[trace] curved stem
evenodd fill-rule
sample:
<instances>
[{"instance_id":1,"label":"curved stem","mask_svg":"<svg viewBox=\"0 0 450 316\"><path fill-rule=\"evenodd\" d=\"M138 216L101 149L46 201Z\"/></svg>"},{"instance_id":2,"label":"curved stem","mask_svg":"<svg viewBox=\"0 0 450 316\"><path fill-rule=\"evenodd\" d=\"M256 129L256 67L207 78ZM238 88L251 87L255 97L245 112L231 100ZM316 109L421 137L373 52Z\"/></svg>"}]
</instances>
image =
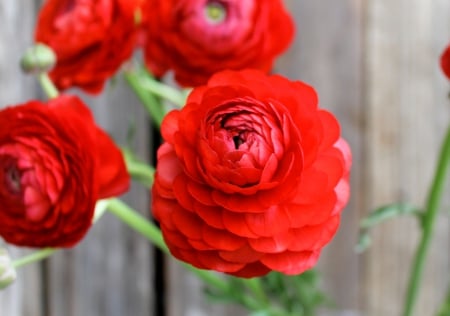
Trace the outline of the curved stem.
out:
<instances>
[{"instance_id":1,"label":"curved stem","mask_svg":"<svg viewBox=\"0 0 450 316\"><path fill-rule=\"evenodd\" d=\"M443 302L440 307L437 316L448 316L450 313L450 284L449 287L447 291L446 297L445 297Z\"/></svg>"},{"instance_id":2,"label":"curved stem","mask_svg":"<svg viewBox=\"0 0 450 316\"><path fill-rule=\"evenodd\" d=\"M425 262L433 232L436 219L444 187L445 182L450 163L450 127L449 127L441 148L441 152L439 158L432 185L427 201L426 208L426 212L423 217L423 226L422 236L416 254L411 272L403 314L405 316L412 316L414 305L417 300L418 292L420 288Z\"/></svg>"},{"instance_id":3,"label":"curved stem","mask_svg":"<svg viewBox=\"0 0 450 316\"><path fill-rule=\"evenodd\" d=\"M171 102L177 106L180 107L184 106L186 100L186 96L184 95L178 90L170 86L160 82L151 77L147 76L142 78L142 88L153 94L157 96L165 99Z\"/></svg>"},{"instance_id":4,"label":"curved stem","mask_svg":"<svg viewBox=\"0 0 450 316\"><path fill-rule=\"evenodd\" d=\"M169 254L168 248L163 239L161 232L157 226L123 202L118 199L111 199L108 206L108 210L134 230L145 237L161 250L166 253ZM227 281L215 274L209 271L196 269L196 268L190 265L184 264L186 268L194 273L206 283L214 287L223 291L229 291L229 285Z\"/></svg>"},{"instance_id":5,"label":"curved stem","mask_svg":"<svg viewBox=\"0 0 450 316\"><path fill-rule=\"evenodd\" d=\"M165 115L165 110L159 99L154 95L145 90L142 86L140 76L134 71L129 70L124 73L124 77L126 81L131 88L139 99L144 107L150 115L151 118L158 128L161 126L161 123Z\"/></svg>"},{"instance_id":6,"label":"curved stem","mask_svg":"<svg viewBox=\"0 0 450 316\"><path fill-rule=\"evenodd\" d=\"M50 256L58 250L58 248L44 248L31 254L15 260L11 263L14 268L17 268L45 259Z\"/></svg>"},{"instance_id":7,"label":"curved stem","mask_svg":"<svg viewBox=\"0 0 450 316\"><path fill-rule=\"evenodd\" d=\"M149 188L153 185L155 169L148 164L135 158L130 152L126 150L122 150L123 155L124 157L128 172L132 178L139 181L143 184Z\"/></svg>"},{"instance_id":8,"label":"curved stem","mask_svg":"<svg viewBox=\"0 0 450 316\"><path fill-rule=\"evenodd\" d=\"M59 92L49 77L47 73L43 72L38 75L39 82L44 92L47 96L49 99L56 98L59 94Z\"/></svg>"},{"instance_id":9,"label":"curved stem","mask_svg":"<svg viewBox=\"0 0 450 316\"><path fill-rule=\"evenodd\" d=\"M61 248L43 248L28 255L21 258L17 259L12 262L12 267L17 268L45 259L50 256ZM106 209L108 201L106 200L98 200L96 204L93 219L92 221L93 223L97 222L104 213Z\"/></svg>"},{"instance_id":10,"label":"curved stem","mask_svg":"<svg viewBox=\"0 0 450 316\"><path fill-rule=\"evenodd\" d=\"M251 279L245 280L245 283L247 286L252 292L257 300L262 303L263 306L268 306L270 302L262 286L261 279L259 278L253 278Z\"/></svg>"},{"instance_id":11,"label":"curved stem","mask_svg":"<svg viewBox=\"0 0 450 316\"><path fill-rule=\"evenodd\" d=\"M132 208L125 203L118 199L115 198L110 200L108 204L107 209L130 227L137 232L141 234L149 240L156 246L165 253L170 253L164 241L161 233L157 226L138 213Z\"/></svg>"}]
</instances>

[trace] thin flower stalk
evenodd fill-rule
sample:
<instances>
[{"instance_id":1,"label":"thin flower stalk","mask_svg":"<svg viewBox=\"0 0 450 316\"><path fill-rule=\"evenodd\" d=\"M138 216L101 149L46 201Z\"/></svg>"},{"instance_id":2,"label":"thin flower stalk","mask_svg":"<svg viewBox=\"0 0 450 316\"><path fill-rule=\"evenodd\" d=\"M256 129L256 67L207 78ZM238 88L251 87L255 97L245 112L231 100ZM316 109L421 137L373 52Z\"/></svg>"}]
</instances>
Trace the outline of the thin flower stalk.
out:
<instances>
[{"instance_id":1,"label":"thin flower stalk","mask_svg":"<svg viewBox=\"0 0 450 316\"><path fill-rule=\"evenodd\" d=\"M440 155L429 195L426 204L426 211L423 216L422 235L419 246L418 246L412 269L410 274L410 278L404 307L403 316L412 316L417 299L422 280L423 272L427 255L429 251L429 247L432 239L435 224L440 205L441 199L443 195L444 188L450 164L450 127L449 127L446 134L445 139L442 145Z\"/></svg>"}]
</instances>

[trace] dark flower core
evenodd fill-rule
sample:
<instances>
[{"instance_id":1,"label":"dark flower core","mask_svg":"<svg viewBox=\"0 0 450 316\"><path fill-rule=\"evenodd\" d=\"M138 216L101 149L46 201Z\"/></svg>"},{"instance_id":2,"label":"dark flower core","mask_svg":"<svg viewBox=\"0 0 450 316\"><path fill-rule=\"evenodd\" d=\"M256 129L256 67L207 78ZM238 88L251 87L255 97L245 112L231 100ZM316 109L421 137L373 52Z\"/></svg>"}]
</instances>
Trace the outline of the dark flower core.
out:
<instances>
[{"instance_id":1,"label":"dark flower core","mask_svg":"<svg viewBox=\"0 0 450 316\"><path fill-rule=\"evenodd\" d=\"M21 191L21 173L19 169L17 167L14 160L10 157L6 157L3 159L4 161L2 170L4 182L8 191L13 194L19 194Z\"/></svg>"}]
</instances>

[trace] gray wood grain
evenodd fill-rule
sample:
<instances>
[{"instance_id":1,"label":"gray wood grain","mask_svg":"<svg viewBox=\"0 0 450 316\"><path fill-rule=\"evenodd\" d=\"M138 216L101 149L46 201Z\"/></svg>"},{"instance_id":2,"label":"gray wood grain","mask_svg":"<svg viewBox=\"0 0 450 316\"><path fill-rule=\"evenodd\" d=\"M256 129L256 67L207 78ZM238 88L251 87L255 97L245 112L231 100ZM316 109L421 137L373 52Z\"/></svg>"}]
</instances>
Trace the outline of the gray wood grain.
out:
<instances>
[{"instance_id":1,"label":"gray wood grain","mask_svg":"<svg viewBox=\"0 0 450 316\"><path fill-rule=\"evenodd\" d=\"M29 99L35 97L37 93L37 87L34 80L22 74L18 64L23 51L28 47L31 39L31 30L33 26L35 7L34 1L22 0L15 1L0 1L0 18L2 25L0 32L0 108L6 106L25 102ZM37 265L29 266L20 270L17 281L7 289L0 293L0 315L15 316L42 316L42 282L41 267L38 263ZM13 258L17 258L28 253L26 250L9 247L10 253Z\"/></svg>"},{"instance_id":2,"label":"gray wood grain","mask_svg":"<svg viewBox=\"0 0 450 316\"><path fill-rule=\"evenodd\" d=\"M293 45L276 64L276 71L294 79L303 80L315 87L319 95L321 106L331 110L340 120L343 134L352 147L354 162L352 173L352 200L344 212L338 235L324 250L318 266L322 274L323 287L336 303L336 309L320 312L321 316L349 315L354 316L396 316L400 314L411 261L418 238L418 227L413 220L403 218L384 224L373 231L373 246L362 256L352 252L357 239L358 221L372 209L385 203L408 201L423 205L432 176L439 145L450 117L450 105L447 96L450 86L438 68L438 58L450 38L450 2L446 0L341 0L287 0L286 4L296 18L297 32ZM110 214L106 214L92 229L85 240L76 248L58 253L44 264L30 265L18 271L18 280L8 289L0 293L0 316L123 316L153 316L154 297L154 271L152 247L142 237L134 233ZM31 98L42 97L33 78L21 74L18 63L21 54L31 42L35 14L39 1L20 0L10 1L2 0L0 4L0 107L23 102ZM83 97L93 110L99 123L120 143L124 143L129 119L138 126L134 145L141 157L148 158L151 145L147 120L136 99L120 80L116 86L110 86L101 98ZM165 297L169 316L247 315L242 309L234 306L211 304L202 295L203 285L171 258L167 264L167 287ZM432 315L445 292L450 268L450 224L447 216L440 215L428 260L416 315ZM148 217L148 191L135 185L133 191L123 198ZM444 208L450 206L450 185L446 186ZM13 258L28 252L11 247Z\"/></svg>"},{"instance_id":3,"label":"gray wood grain","mask_svg":"<svg viewBox=\"0 0 450 316\"><path fill-rule=\"evenodd\" d=\"M324 0L320 1L288 0L286 6L295 18L297 30L293 44L277 63L274 71L295 80L302 80L314 86L318 92L321 106L331 110L337 115L342 125L343 134L352 146L355 163L352 179L353 190L351 203L344 212L339 233L332 243L325 249L319 264L320 270L323 274L323 286L337 304L338 308L334 313L350 313L358 309L359 297L359 267L360 261L353 250L357 235L362 200L361 171L364 167L361 163L364 138L363 130L362 83L362 24L363 8L359 1L342 1ZM185 272L177 265L171 265L172 274L179 276L174 278L176 283L170 295L174 296L171 316L188 315L213 315L201 295L202 285ZM186 290L194 304L185 308L185 295ZM342 292L342 284L346 284L346 290Z\"/></svg>"},{"instance_id":4,"label":"gray wood grain","mask_svg":"<svg viewBox=\"0 0 450 316\"><path fill-rule=\"evenodd\" d=\"M432 177L439 146L450 117L447 96L449 86L440 71L438 61L440 54L450 38L450 3L445 1L417 1L378 1L369 3L366 43L367 94L366 98L368 141L367 207L371 208L381 204L396 201L409 201L420 205L424 204L429 185ZM374 245L366 257L364 295L369 315L400 315L411 261L418 238L418 227L412 219L398 219L378 228L374 235ZM426 264L426 271L416 315L432 315L443 295L448 278L440 272L449 270L449 223L448 218L440 217L432 249Z\"/></svg>"},{"instance_id":5,"label":"gray wood grain","mask_svg":"<svg viewBox=\"0 0 450 316\"><path fill-rule=\"evenodd\" d=\"M51 290L51 315L66 315L70 316L87 315L98 315L119 316L126 315L147 316L152 315L154 294L153 289L153 261L151 244L144 238L130 229L111 214L107 213L98 222L79 246L72 250L63 252L52 257L50 263L49 285ZM143 109L121 79L108 86L101 96L82 96L93 111L99 124L108 132L119 145L127 145L126 137L130 124L135 125L136 131L131 145L137 155L147 161L149 157L149 144L148 121ZM134 183L130 192L123 197L124 201L147 217L149 217L149 191L138 184Z\"/></svg>"},{"instance_id":6,"label":"gray wood grain","mask_svg":"<svg viewBox=\"0 0 450 316\"><path fill-rule=\"evenodd\" d=\"M352 147L353 163L351 178L351 201L343 212L340 227L336 236L324 250L319 261L318 268L322 275L323 288L335 302L337 307L334 313L353 313L359 309L360 278L360 259L353 250L357 236L364 194L362 183L362 175L365 167L363 153L365 144L364 139L364 123L362 63L363 53L362 43L363 35L363 7L360 1L347 0L343 1L324 0L318 1L292 0L287 3L296 20L297 32L294 44L282 58L278 64L277 71L296 80L302 80L313 86L318 93L320 106L333 112L340 122L343 136ZM341 289L345 283L345 292Z\"/></svg>"}]
</instances>

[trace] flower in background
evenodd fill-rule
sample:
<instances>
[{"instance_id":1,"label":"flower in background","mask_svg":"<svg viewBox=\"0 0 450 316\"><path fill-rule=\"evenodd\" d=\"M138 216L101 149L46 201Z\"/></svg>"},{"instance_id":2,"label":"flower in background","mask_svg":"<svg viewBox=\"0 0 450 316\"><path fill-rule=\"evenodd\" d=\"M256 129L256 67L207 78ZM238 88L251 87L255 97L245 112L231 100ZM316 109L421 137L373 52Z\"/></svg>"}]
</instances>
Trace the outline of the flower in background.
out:
<instances>
[{"instance_id":1,"label":"flower in background","mask_svg":"<svg viewBox=\"0 0 450 316\"><path fill-rule=\"evenodd\" d=\"M450 45L449 45L442 54L440 59L441 67L444 73L447 77L449 80L450 78Z\"/></svg>"},{"instance_id":2,"label":"flower in background","mask_svg":"<svg viewBox=\"0 0 450 316\"><path fill-rule=\"evenodd\" d=\"M76 86L92 94L97 94L102 90L105 82L116 72L123 62L130 57L135 47L138 35L135 19L135 14L142 0L100 0L96 1L82 0L47 0L39 13L35 33L35 41L44 43L52 48L57 56L57 65L49 75L59 89L65 89Z\"/></svg>"},{"instance_id":3,"label":"flower in background","mask_svg":"<svg viewBox=\"0 0 450 316\"><path fill-rule=\"evenodd\" d=\"M122 155L110 137L95 124L90 110L76 96L61 96L44 104L39 101L31 101L24 104L6 108L0 111L0 183L0 236L10 243L21 246L42 247L70 247L79 241L85 234L91 225L95 204L98 199L114 196L125 192L129 185L129 178Z\"/></svg>"},{"instance_id":4,"label":"flower in background","mask_svg":"<svg viewBox=\"0 0 450 316\"><path fill-rule=\"evenodd\" d=\"M242 277L260 276L274 270L287 274L298 274L312 267L317 261L322 248L331 240L339 225L341 212L349 199L349 172L352 155L347 144L340 136L340 128L336 119L331 113L318 108L317 96L313 88L301 82L292 82L280 76L268 76L257 70L247 70L242 72L226 71L214 75L207 85L195 88L189 96L184 109L171 111L162 123L161 131L165 142L159 149L152 204L154 216L160 223L165 241L174 256L199 268L215 270Z\"/></svg>"},{"instance_id":5,"label":"flower in background","mask_svg":"<svg viewBox=\"0 0 450 316\"><path fill-rule=\"evenodd\" d=\"M205 83L213 73L227 69L239 70L246 68L260 69L266 72L271 70L275 57L280 54L286 49L293 39L294 29L293 21L280 0L193 0L187 1L173 0L157 1L149 0L143 9L144 25L147 32L147 39L144 49L144 54L146 65L156 77L161 77L168 70L174 71L176 81L183 86L197 86Z\"/></svg>"}]
</instances>

